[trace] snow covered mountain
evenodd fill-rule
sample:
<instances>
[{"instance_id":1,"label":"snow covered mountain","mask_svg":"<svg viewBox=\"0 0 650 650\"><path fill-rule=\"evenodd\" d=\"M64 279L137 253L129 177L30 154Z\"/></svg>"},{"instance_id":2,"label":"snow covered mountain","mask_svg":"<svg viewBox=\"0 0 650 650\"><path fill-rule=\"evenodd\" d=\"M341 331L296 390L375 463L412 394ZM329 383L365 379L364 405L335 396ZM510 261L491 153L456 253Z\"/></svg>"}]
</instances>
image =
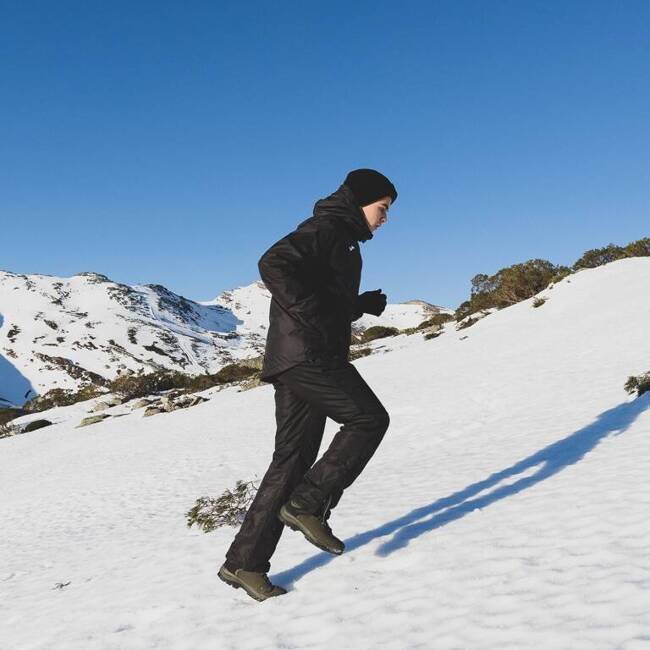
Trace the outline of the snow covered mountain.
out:
<instances>
[{"instance_id":1,"label":"snow covered mountain","mask_svg":"<svg viewBox=\"0 0 650 650\"><path fill-rule=\"evenodd\" d=\"M270 294L261 280L224 292L211 301L197 302L178 295L159 285L128 285L117 283L98 273L81 273L70 278L41 275L21 275L0 270L0 403L21 404L29 398L53 388L77 388L86 381L100 383L124 371L171 369L194 374L217 372L224 365L263 354L268 324ZM415 326L440 309L422 301L402 304L389 304L381 317L367 315L355 322L355 327L361 329L377 323L402 327Z\"/></svg>"},{"instance_id":2,"label":"snow covered mountain","mask_svg":"<svg viewBox=\"0 0 650 650\"><path fill-rule=\"evenodd\" d=\"M209 534L186 526L186 514L199 496L217 496L240 480L260 479L271 460L275 431L273 386L240 392L232 385L196 407L144 418L138 410L83 428L75 428L88 405L83 403L21 418L48 417L54 426L0 440L0 487L3 534L0 538L0 635L3 647L36 650L125 650L155 647L183 650L302 648L516 650L642 650L650 641L650 394L633 399L622 389L627 376L650 370L650 258L632 258L575 273L539 295L547 300L535 309L533 298L491 314L464 331L448 325L441 336L427 340L419 333L386 338L383 352L353 361L392 416L387 435L360 478L346 492L328 522L347 547L339 558L318 551L297 534L285 529L272 561L271 580L290 590L283 596L259 604L220 582L215 574L237 529L223 527ZM328 419L322 452L340 427Z\"/></svg>"}]
</instances>

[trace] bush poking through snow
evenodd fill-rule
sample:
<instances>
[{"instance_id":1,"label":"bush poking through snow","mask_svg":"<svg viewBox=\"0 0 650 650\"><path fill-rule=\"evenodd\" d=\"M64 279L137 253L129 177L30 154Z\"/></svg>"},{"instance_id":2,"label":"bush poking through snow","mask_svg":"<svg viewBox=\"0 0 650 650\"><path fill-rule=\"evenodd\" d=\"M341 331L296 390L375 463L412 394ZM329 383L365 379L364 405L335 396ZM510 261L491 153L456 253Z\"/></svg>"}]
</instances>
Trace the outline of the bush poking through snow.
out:
<instances>
[{"instance_id":1,"label":"bush poking through snow","mask_svg":"<svg viewBox=\"0 0 650 650\"><path fill-rule=\"evenodd\" d=\"M447 313L438 313L419 324L415 329L426 329L430 327L440 327L446 323L454 320L454 315Z\"/></svg>"},{"instance_id":2,"label":"bush poking through snow","mask_svg":"<svg viewBox=\"0 0 650 650\"><path fill-rule=\"evenodd\" d=\"M18 428L13 425L9 424L0 424L0 439L12 436L18 434L19 432Z\"/></svg>"},{"instance_id":3,"label":"bush poking through snow","mask_svg":"<svg viewBox=\"0 0 650 650\"><path fill-rule=\"evenodd\" d=\"M459 321L479 311L491 308L501 309L531 297L535 295L546 288L553 277L562 272L564 267L557 266L546 260L540 259L531 259L526 262L503 268L493 275L479 274L474 277L471 282L472 286L470 299L459 306L455 314L456 320Z\"/></svg>"},{"instance_id":4,"label":"bush poking through snow","mask_svg":"<svg viewBox=\"0 0 650 650\"><path fill-rule=\"evenodd\" d=\"M532 303L532 307L537 308L541 307L545 303L547 299L543 297L536 297Z\"/></svg>"},{"instance_id":5,"label":"bush poking through snow","mask_svg":"<svg viewBox=\"0 0 650 650\"><path fill-rule=\"evenodd\" d=\"M350 348L348 359L350 362L356 359L372 354L372 349L368 347L363 347L359 348Z\"/></svg>"},{"instance_id":6,"label":"bush poking through snow","mask_svg":"<svg viewBox=\"0 0 650 650\"><path fill-rule=\"evenodd\" d=\"M93 384L88 384L77 391L58 388L53 389L28 401L23 407L27 411L31 413L39 412L62 406L67 406L103 395L106 392Z\"/></svg>"},{"instance_id":7,"label":"bush poking through snow","mask_svg":"<svg viewBox=\"0 0 650 650\"><path fill-rule=\"evenodd\" d=\"M398 335L400 333L398 329L394 327L378 326L372 326L364 331L360 341L364 342L368 342L375 339Z\"/></svg>"},{"instance_id":8,"label":"bush poking through snow","mask_svg":"<svg viewBox=\"0 0 650 650\"><path fill-rule=\"evenodd\" d=\"M579 270L598 267L623 258L650 256L650 236L630 243L623 247L611 244L601 248L588 250L570 267L555 264L543 259L533 259L501 269L491 276L484 274L478 274L471 281L471 297L457 308L455 315L456 320L460 322L479 311L491 308L501 309L531 297Z\"/></svg>"},{"instance_id":9,"label":"bush poking through snow","mask_svg":"<svg viewBox=\"0 0 650 650\"><path fill-rule=\"evenodd\" d=\"M137 374L121 375L109 383L110 392L117 394L126 399L139 398L156 393L173 389L181 389L187 392L202 391L217 385L241 381L259 372L259 370L244 363L234 363L224 366L215 374L190 375L178 371L164 370L146 374Z\"/></svg>"},{"instance_id":10,"label":"bush poking through snow","mask_svg":"<svg viewBox=\"0 0 650 650\"><path fill-rule=\"evenodd\" d=\"M234 492L226 489L222 495L216 499L211 497L202 497L198 498L193 508L186 513L188 528L195 524L205 532L210 532L215 529L226 525L237 526L243 522L244 517L254 498L258 487L253 481L245 482L237 480Z\"/></svg>"},{"instance_id":11,"label":"bush poking through snow","mask_svg":"<svg viewBox=\"0 0 650 650\"><path fill-rule=\"evenodd\" d=\"M624 386L625 390L630 394L636 392L639 397L646 392L650 392L650 371L637 376L629 376Z\"/></svg>"},{"instance_id":12,"label":"bush poking through snow","mask_svg":"<svg viewBox=\"0 0 650 650\"><path fill-rule=\"evenodd\" d=\"M461 330L470 327L480 320L480 318L474 318L470 317L460 321L459 320L456 330Z\"/></svg>"},{"instance_id":13,"label":"bush poking through snow","mask_svg":"<svg viewBox=\"0 0 650 650\"><path fill-rule=\"evenodd\" d=\"M0 408L0 425L4 425L14 419L26 414L27 412L22 409L18 408Z\"/></svg>"}]
</instances>

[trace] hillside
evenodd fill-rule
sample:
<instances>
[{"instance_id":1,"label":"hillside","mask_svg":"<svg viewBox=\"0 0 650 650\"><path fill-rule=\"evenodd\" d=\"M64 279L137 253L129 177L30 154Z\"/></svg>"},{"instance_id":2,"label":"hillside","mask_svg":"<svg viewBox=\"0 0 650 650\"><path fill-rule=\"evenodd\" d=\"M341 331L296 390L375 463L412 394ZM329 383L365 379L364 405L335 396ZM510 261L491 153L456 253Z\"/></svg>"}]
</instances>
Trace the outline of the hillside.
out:
<instances>
[{"instance_id":1,"label":"hillside","mask_svg":"<svg viewBox=\"0 0 650 650\"><path fill-rule=\"evenodd\" d=\"M164 368L193 374L214 373L227 364L263 354L268 324L270 294L262 281L224 292L211 301L197 302L178 295L159 285L124 285L97 273L83 273L67 278L43 275L20 275L0 270L0 403L20 405L30 398L53 388L76 389L88 382L101 384L123 372L137 371L150 372ZM418 300L416 304L389 304L380 318L367 315L355 322L355 327L362 329L372 324L384 324L403 327L415 326L440 309Z\"/></svg>"},{"instance_id":2,"label":"hillside","mask_svg":"<svg viewBox=\"0 0 650 650\"><path fill-rule=\"evenodd\" d=\"M627 376L650 370L650 258L633 258L576 273L541 293L547 302L534 309L532 298L487 316L468 329L456 331L451 323L441 336L426 341L420 333L382 340L383 351L353 362L391 414L390 427L379 450L359 479L345 494L329 522L347 546L341 558L320 553L294 532L286 529L272 561L271 580L290 589L287 595L259 604L221 583L215 575L236 530L228 527L207 534L186 526L185 514L200 495L217 496L240 480L261 478L271 457L274 435L274 388L269 385L240 393L236 387L224 388L196 407L143 419L139 410L83 428L75 428L82 404L56 410L54 426L0 440L0 509L5 533L0 542L0 638L7 647L35 650L181 649L326 648L544 649L639 650L650 642L650 394L633 400L622 389ZM324 446L340 426L328 419Z\"/></svg>"}]
</instances>

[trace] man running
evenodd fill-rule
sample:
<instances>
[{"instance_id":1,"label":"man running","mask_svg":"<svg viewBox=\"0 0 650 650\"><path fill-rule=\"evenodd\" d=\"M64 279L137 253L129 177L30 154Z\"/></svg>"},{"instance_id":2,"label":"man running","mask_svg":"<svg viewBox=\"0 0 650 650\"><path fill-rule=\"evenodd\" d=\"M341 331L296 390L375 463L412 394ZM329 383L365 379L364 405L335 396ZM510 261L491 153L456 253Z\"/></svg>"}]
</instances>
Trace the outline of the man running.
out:
<instances>
[{"instance_id":1,"label":"man running","mask_svg":"<svg viewBox=\"0 0 650 650\"><path fill-rule=\"evenodd\" d=\"M266 574L285 525L302 533L311 544L337 556L344 551L344 543L333 534L327 520L346 489L354 482L377 449L389 425L389 413L349 360L352 322L366 313L380 315L386 307L386 295L379 289L358 294L362 265L359 243L370 240L377 229L387 221L389 209L398 196L395 187L383 174L369 168L351 171L336 191L315 203L313 215L268 249L257 263L263 281L272 295L268 332L261 381L274 384L277 428L273 458L253 501L218 573L221 579L259 601L286 593L284 588L271 584ZM316 462L327 417L342 425L322 457Z\"/></svg>"}]
</instances>

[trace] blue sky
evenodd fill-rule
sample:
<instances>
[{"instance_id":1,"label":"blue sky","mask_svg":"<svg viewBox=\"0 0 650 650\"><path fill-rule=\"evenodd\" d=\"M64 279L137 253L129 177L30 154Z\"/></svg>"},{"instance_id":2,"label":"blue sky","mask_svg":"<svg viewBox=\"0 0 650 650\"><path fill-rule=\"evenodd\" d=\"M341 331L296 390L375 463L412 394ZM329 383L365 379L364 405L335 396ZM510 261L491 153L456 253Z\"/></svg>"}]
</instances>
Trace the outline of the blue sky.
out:
<instances>
[{"instance_id":1,"label":"blue sky","mask_svg":"<svg viewBox=\"0 0 650 650\"><path fill-rule=\"evenodd\" d=\"M0 3L0 213L2 240L0 267L14 272L68 275L92 269L125 283L160 283L190 298L208 300L223 290L258 280L257 259L272 244L312 213L313 203L336 189L350 169L373 166L391 178L400 193L387 225L361 247L364 263L361 291L382 288L391 303L417 298L454 307L468 296L471 276L538 256L569 265L586 249L649 236L650 180L650 3L581 1L312 2L62 2Z\"/></svg>"}]
</instances>

